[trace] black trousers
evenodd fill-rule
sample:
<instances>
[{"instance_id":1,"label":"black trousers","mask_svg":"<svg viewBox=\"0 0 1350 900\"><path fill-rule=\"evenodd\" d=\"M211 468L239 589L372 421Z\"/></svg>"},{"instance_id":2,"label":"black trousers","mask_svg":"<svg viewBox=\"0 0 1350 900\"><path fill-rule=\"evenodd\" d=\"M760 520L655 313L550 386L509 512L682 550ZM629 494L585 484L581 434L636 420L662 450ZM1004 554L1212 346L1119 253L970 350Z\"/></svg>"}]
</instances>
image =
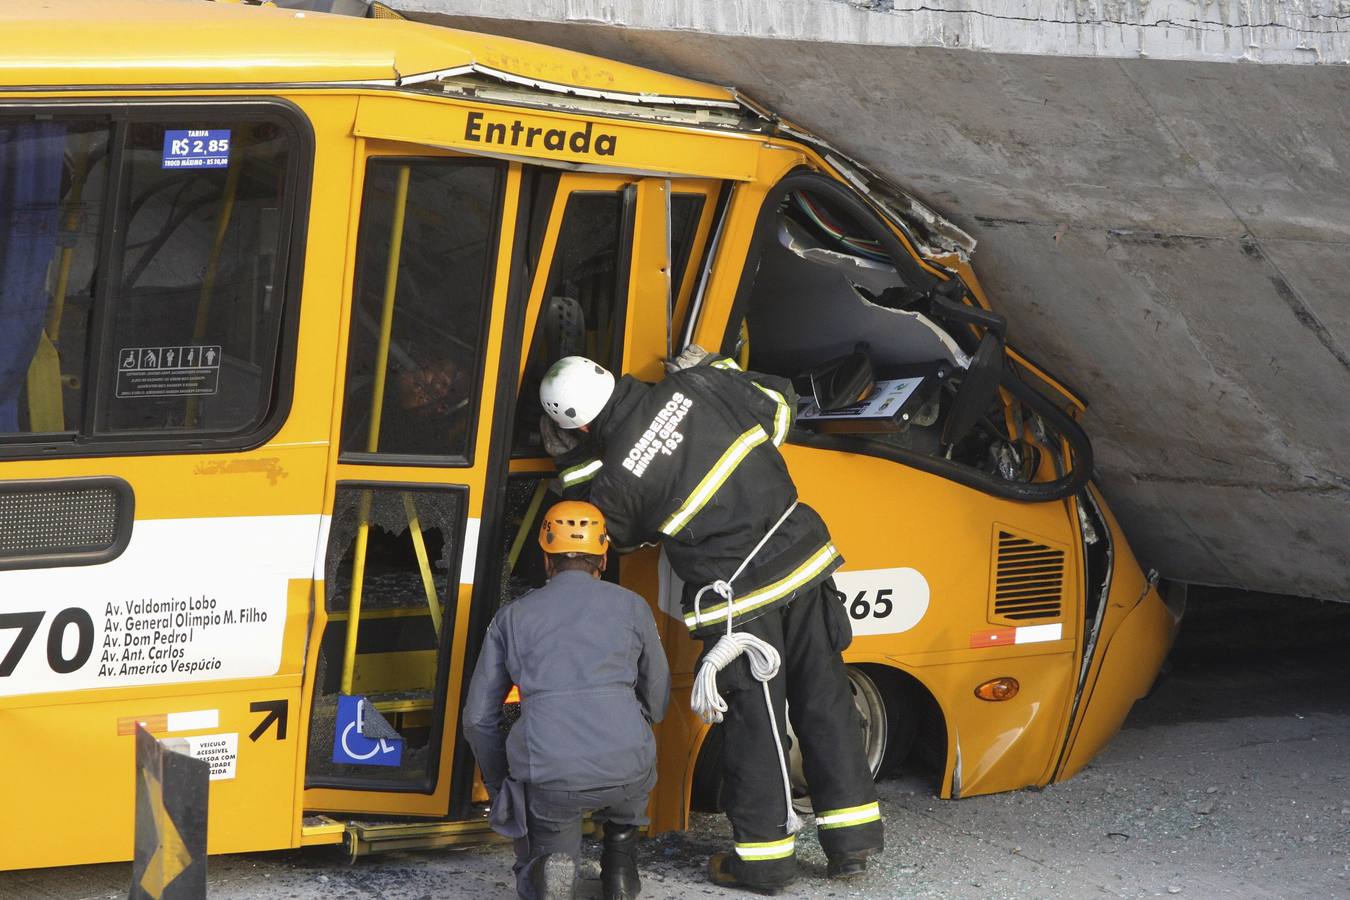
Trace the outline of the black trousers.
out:
<instances>
[{"instance_id":1,"label":"black trousers","mask_svg":"<svg viewBox=\"0 0 1350 900\"><path fill-rule=\"evenodd\" d=\"M649 777L637 783L585 791L552 790L525 783L528 835L513 842L517 861L513 868L520 900L535 900L535 892L531 884L532 873L550 853L564 854L578 860L582 842L582 818L585 813L592 813L593 820L640 826L650 823L646 813L650 793L657 777L654 770Z\"/></svg>"},{"instance_id":2,"label":"black trousers","mask_svg":"<svg viewBox=\"0 0 1350 900\"><path fill-rule=\"evenodd\" d=\"M831 580L735 629L754 634L774 646L782 655L782 667L769 686L783 748L787 750L785 704L799 743L816 818L818 840L827 855L877 852L883 848L883 826L863 742L862 726L841 654L851 641L851 624ZM734 832L736 858L733 867L742 882L762 886L786 884L796 876L795 839L787 831L782 775L761 684L752 677L747 659L742 655L718 675L718 686L729 707L723 722L723 801ZM704 646L713 647L717 638L708 638Z\"/></svg>"}]
</instances>

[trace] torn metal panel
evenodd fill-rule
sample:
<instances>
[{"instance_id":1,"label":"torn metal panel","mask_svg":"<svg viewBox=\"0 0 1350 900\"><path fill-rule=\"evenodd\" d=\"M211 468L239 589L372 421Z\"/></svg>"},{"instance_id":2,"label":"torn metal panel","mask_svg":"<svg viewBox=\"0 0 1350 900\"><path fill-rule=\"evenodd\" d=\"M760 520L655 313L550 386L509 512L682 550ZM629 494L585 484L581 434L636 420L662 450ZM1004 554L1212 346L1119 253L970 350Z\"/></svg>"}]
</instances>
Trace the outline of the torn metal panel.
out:
<instances>
[{"instance_id":1,"label":"torn metal panel","mask_svg":"<svg viewBox=\"0 0 1350 900\"><path fill-rule=\"evenodd\" d=\"M753 119L723 105L679 104L667 103L667 98L651 97L639 103L610 97L589 97L566 92L553 93L486 74L480 68L471 66L449 71L445 74L433 73L424 80L401 79L400 85L428 89L444 94L488 101L553 109L582 114L608 116L694 127L752 131L760 130Z\"/></svg>"},{"instance_id":2,"label":"torn metal panel","mask_svg":"<svg viewBox=\"0 0 1350 900\"><path fill-rule=\"evenodd\" d=\"M859 342L869 343L869 355L877 367L897 366L942 360L965 369L970 360L947 332L921 313L884 307L867 300L858 287L877 292L903 284L891 266L823 248L791 221L781 220L778 241L766 248L751 297L748 315L756 364L769 371L801 371L853 350Z\"/></svg>"},{"instance_id":3,"label":"torn metal panel","mask_svg":"<svg viewBox=\"0 0 1350 900\"><path fill-rule=\"evenodd\" d=\"M883 216L902 231L918 251L926 257L954 254L966 262L978 243L972 236L919 200L809 130L788 121L739 90L734 90L735 95L745 109L770 125L773 133L795 140L809 147L822 157L839 175L876 203Z\"/></svg>"},{"instance_id":4,"label":"torn metal panel","mask_svg":"<svg viewBox=\"0 0 1350 900\"><path fill-rule=\"evenodd\" d=\"M506 83L523 86L550 93L623 103L725 109L738 109L736 101L723 101L701 98L602 90L557 83L518 74L474 63L454 73L461 74L467 71ZM428 73L424 75L414 75L399 79L400 86L417 84L438 78L438 73Z\"/></svg>"}]
</instances>

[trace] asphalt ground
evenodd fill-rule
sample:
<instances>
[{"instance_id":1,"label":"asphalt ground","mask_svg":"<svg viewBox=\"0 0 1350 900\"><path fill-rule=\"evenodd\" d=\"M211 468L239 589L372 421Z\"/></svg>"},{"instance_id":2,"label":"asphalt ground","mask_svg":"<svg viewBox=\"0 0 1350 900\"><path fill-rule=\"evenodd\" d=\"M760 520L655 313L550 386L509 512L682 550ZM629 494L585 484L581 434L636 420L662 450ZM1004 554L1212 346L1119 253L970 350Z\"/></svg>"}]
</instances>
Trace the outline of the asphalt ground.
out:
<instances>
[{"instance_id":1,"label":"asphalt ground","mask_svg":"<svg viewBox=\"0 0 1350 900\"><path fill-rule=\"evenodd\" d=\"M784 897L1048 898L1181 896L1195 898L1350 897L1350 605L1196 592L1167 674L1150 697L1137 704L1119 735L1083 773L1061 785L951 802L936 800L926 777L901 773L879 783L888 847L863 878L848 883L830 882L810 824L798 841L803 877ZM467 850L396 853L348 863L332 848L212 857L208 877L212 898L327 900L334 898L511 898L510 849L501 845ZM726 847L730 832L721 816L697 814L691 831L648 839L642 850L643 898L750 896L708 885L703 871L709 853ZM0 898L114 898L128 893L128 864L0 873ZM599 846L591 843L585 870L594 877ZM599 897L598 882L587 880L580 896Z\"/></svg>"}]
</instances>

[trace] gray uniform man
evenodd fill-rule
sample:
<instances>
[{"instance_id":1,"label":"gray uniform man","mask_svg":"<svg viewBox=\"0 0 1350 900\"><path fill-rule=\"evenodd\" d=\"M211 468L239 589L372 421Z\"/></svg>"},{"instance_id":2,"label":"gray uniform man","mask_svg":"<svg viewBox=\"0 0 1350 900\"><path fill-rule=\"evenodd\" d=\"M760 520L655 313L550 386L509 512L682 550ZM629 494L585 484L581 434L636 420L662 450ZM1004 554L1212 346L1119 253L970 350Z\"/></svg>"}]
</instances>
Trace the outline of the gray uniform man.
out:
<instances>
[{"instance_id":1,"label":"gray uniform man","mask_svg":"<svg viewBox=\"0 0 1350 900\"><path fill-rule=\"evenodd\" d=\"M669 697L669 671L650 608L637 594L601 580L609 542L601 512L589 503L565 501L550 508L540 532L549 583L500 609L489 627L473 676L464 713L464 733L473 750L492 801L493 827L515 838L517 891L524 900L572 896L584 812L605 823L600 877L605 900L630 900L640 891L636 862L637 828L648 823L645 812L655 779L656 747L651 725L663 717ZM512 684L520 686L521 716L508 735L503 730L502 703Z\"/></svg>"}]
</instances>

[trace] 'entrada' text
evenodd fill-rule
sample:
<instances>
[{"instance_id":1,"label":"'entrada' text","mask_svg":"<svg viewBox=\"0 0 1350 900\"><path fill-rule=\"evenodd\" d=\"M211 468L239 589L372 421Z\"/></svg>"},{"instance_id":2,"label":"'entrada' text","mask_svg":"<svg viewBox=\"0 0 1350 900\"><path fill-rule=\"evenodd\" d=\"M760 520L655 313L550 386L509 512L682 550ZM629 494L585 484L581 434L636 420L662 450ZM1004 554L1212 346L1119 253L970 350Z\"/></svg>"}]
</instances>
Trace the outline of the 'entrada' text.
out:
<instances>
[{"instance_id":1,"label":"'entrada' text","mask_svg":"<svg viewBox=\"0 0 1350 900\"><path fill-rule=\"evenodd\" d=\"M526 126L521 120L514 120L509 124L498 122L484 122L484 112L470 112L467 117L464 137L466 141L530 148L539 147L546 150L567 150L577 154L592 153L602 156L614 156L616 151L617 136L609 133L593 133L593 123L587 123L579 130Z\"/></svg>"}]
</instances>

